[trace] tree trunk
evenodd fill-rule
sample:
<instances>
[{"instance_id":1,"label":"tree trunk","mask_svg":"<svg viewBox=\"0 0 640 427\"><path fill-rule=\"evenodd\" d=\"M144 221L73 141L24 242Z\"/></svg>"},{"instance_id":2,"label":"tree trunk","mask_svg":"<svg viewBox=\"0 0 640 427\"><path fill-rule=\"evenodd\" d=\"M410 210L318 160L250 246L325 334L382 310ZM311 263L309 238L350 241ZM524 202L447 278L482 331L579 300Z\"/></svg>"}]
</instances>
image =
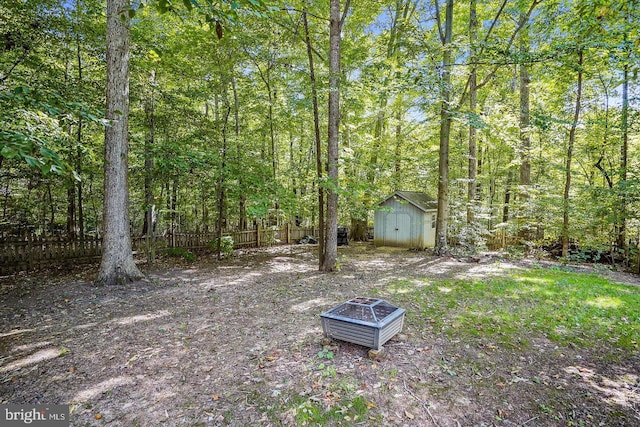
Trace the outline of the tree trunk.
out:
<instances>
[{"instance_id":1,"label":"tree trunk","mask_svg":"<svg viewBox=\"0 0 640 427\"><path fill-rule=\"evenodd\" d=\"M69 239L76 239L76 184L74 176L69 176L67 180L67 204L66 227L66 234ZM73 124L70 121L68 139L69 140L68 155L69 163L72 164L76 151L74 146L73 137L74 131ZM70 73L71 65L71 60L65 54L65 73L64 84L67 88L72 86ZM79 88L80 84L78 80L74 86ZM78 127L81 127L81 118L79 118L79 123Z\"/></svg>"},{"instance_id":2,"label":"tree trunk","mask_svg":"<svg viewBox=\"0 0 640 427\"><path fill-rule=\"evenodd\" d=\"M628 93L629 79L629 66L625 63L623 71L622 100L621 122L622 138L620 162L620 208L618 226L616 241L617 250L624 254L626 249L626 227L627 207L626 184L628 173L627 174L628 160L628 131L629 101Z\"/></svg>"},{"instance_id":3,"label":"tree trunk","mask_svg":"<svg viewBox=\"0 0 640 427\"><path fill-rule=\"evenodd\" d=\"M436 241L435 252L439 255L443 255L449 252L447 240L448 212L449 150L450 133L452 117L450 108L451 90L451 80L452 52L451 48L453 16L453 6L454 0L447 0L446 7L445 27L444 34L442 41L444 47L441 75L441 96L439 162L438 199L436 229Z\"/></svg>"},{"instance_id":4,"label":"tree trunk","mask_svg":"<svg viewBox=\"0 0 640 427\"><path fill-rule=\"evenodd\" d=\"M155 77L155 70L151 70L149 80L150 92L145 103L144 109L148 126L144 149L145 157L144 163L145 167L144 178L145 210L145 215L143 229L143 233L146 237L146 247L147 263L152 264L155 258L154 245L154 231L155 231L153 214L154 210L153 177L154 161L152 150L155 143L155 101L154 97Z\"/></svg>"},{"instance_id":5,"label":"tree trunk","mask_svg":"<svg viewBox=\"0 0 640 427\"><path fill-rule=\"evenodd\" d=\"M77 226L80 239L84 242L85 233L83 201L83 187L82 180L76 181L77 189ZM80 117L78 120L78 126L76 136L77 145L76 150L76 171L80 177L82 173L82 132L83 122ZM82 88L82 61L80 37L78 33L76 37L76 52L78 71L78 86Z\"/></svg>"},{"instance_id":6,"label":"tree trunk","mask_svg":"<svg viewBox=\"0 0 640 427\"><path fill-rule=\"evenodd\" d=\"M394 189L398 189L399 184L404 181L401 179L402 163L402 153L404 142L402 125L403 123L403 98L402 94L398 94L398 101L396 104L396 124L395 139L394 164L393 185Z\"/></svg>"},{"instance_id":7,"label":"tree trunk","mask_svg":"<svg viewBox=\"0 0 640 427\"><path fill-rule=\"evenodd\" d=\"M76 182L77 207L76 223L78 232L78 236L84 243L85 231L83 201L83 184L81 179ZM83 158L82 141L83 120L79 116L78 121L76 137L76 171L79 177L82 173L82 162ZM78 89L81 89L83 85L83 75L81 41L80 34L76 34L76 56L78 71L78 79L77 83ZM80 4L79 1L76 6L79 8Z\"/></svg>"},{"instance_id":8,"label":"tree trunk","mask_svg":"<svg viewBox=\"0 0 640 427\"><path fill-rule=\"evenodd\" d=\"M474 223L474 211L476 195L477 157L476 126L470 120L468 143L468 177L467 200L467 226L472 227ZM474 64L476 60L477 24L476 0L470 0L470 7L469 31L470 47L470 61ZM477 68L473 64L469 79L469 107L471 120L475 120L477 105ZM471 242L474 247L476 242Z\"/></svg>"},{"instance_id":9,"label":"tree trunk","mask_svg":"<svg viewBox=\"0 0 640 427\"><path fill-rule=\"evenodd\" d=\"M103 224L104 228L102 261L96 283L106 285L121 284L134 281L144 277L133 260L130 230L128 182L128 125L129 103L129 41L130 37L128 12L130 5L129 0L107 0L107 71L106 118L112 122L105 130L104 195L104 205Z\"/></svg>"},{"instance_id":10,"label":"tree trunk","mask_svg":"<svg viewBox=\"0 0 640 427\"><path fill-rule=\"evenodd\" d=\"M582 67L583 63L583 49L578 50L578 62L577 89L574 116L569 135L569 139L567 149L567 153L565 169L565 182L563 198L563 215L562 238L562 257L566 258L568 254L570 233L569 230L570 190L571 186L571 167L575 137L577 127L581 108L582 82L583 71Z\"/></svg>"},{"instance_id":11,"label":"tree trunk","mask_svg":"<svg viewBox=\"0 0 640 427\"><path fill-rule=\"evenodd\" d=\"M171 247L175 247L175 235L177 231L178 227L177 218L177 208L178 186L178 178L174 177L172 181L171 192L170 199L169 197L170 204L171 226L170 224L171 240Z\"/></svg>"},{"instance_id":12,"label":"tree trunk","mask_svg":"<svg viewBox=\"0 0 640 427\"><path fill-rule=\"evenodd\" d=\"M509 212L511 200L511 189L514 178L514 171L511 169L509 169L506 185L504 200L503 209L503 213L502 222L507 223L510 217Z\"/></svg>"},{"instance_id":13,"label":"tree trunk","mask_svg":"<svg viewBox=\"0 0 640 427\"><path fill-rule=\"evenodd\" d=\"M340 62L340 40L343 21L349 6L348 0L342 18L340 14L340 0L330 0L329 77L328 129L328 177L329 187L327 191L327 210L325 234L325 257L322 270L328 272L336 270L337 257L338 187L339 189L338 165L339 155L338 151L339 143L339 121L340 117L339 104Z\"/></svg>"},{"instance_id":14,"label":"tree trunk","mask_svg":"<svg viewBox=\"0 0 640 427\"><path fill-rule=\"evenodd\" d=\"M325 191L321 184L323 173L323 166L321 144L319 116L318 100L315 73L314 64L310 39L308 22L306 9L303 12L303 19L305 31L305 40L309 64L309 73L311 84L313 112L316 159L316 166L317 178L319 183L318 188L318 246L319 268L322 269L324 265L325 253L325 237L324 198Z\"/></svg>"},{"instance_id":15,"label":"tree trunk","mask_svg":"<svg viewBox=\"0 0 640 427\"><path fill-rule=\"evenodd\" d=\"M228 119L232 108L228 105L225 113L222 128L222 140L223 144L222 148L221 159L220 172L218 184L218 211L216 251L218 260L222 260L222 238L225 219L224 213L225 209L225 188L226 184L225 180L226 170L227 140L227 131Z\"/></svg>"},{"instance_id":16,"label":"tree trunk","mask_svg":"<svg viewBox=\"0 0 640 427\"><path fill-rule=\"evenodd\" d=\"M523 62L519 66L520 115L519 119L520 137L519 158L520 162L519 179L519 189L517 193L520 203L520 212L518 215L522 221L519 232L520 240L524 242L530 241L532 237L530 220L526 204L529 199L529 194L531 183L531 177L530 154L531 149L530 130L530 92L529 87L531 79L530 78L527 64ZM523 24L523 29L520 35L520 53L524 57L529 54L529 28L527 24ZM528 19L524 17L520 19ZM524 248L528 248L527 244Z\"/></svg>"}]
</instances>

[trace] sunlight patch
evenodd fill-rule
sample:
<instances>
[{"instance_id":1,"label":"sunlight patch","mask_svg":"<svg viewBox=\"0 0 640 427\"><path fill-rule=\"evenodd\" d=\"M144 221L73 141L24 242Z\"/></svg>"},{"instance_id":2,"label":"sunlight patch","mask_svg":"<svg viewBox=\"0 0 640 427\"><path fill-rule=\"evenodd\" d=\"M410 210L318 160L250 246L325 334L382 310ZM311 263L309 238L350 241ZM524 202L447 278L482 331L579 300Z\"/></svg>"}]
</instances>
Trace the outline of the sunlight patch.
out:
<instances>
[{"instance_id":1,"label":"sunlight patch","mask_svg":"<svg viewBox=\"0 0 640 427\"><path fill-rule=\"evenodd\" d=\"M78 393L72 400L74 402L81 402L90 400L97 397L103 393L119 386L123 385L127 385L133 383L133 378L129 377L121 376L119 377L111 378L95 385Z\"/></svg>"},{"instance_id":2,"label":"sunlight patch","mask_svg":"<svg viewBox=\"0 0 640 427\"><path fill-rule=\"evenodd\" d=\"M151 313L140 315L125 317L117 319L112 322L119 325L128 325L142 321L146 321L163 317L168 315L171 313L167 310L161 310L155 313Z\"/></svg>"},{"instance_id":3,"label":"sunlight patch","mask_svg":"<svg viewBox=\"0 0 640 427\"><path fill-rule=\"evenodd\" d=\"M91 323L82 324L74 327L73 329L88 329L97 326L97 323L95 322L89 322Z\"/></svg>"},{"instance_id":4,"label":"sunlight patch","mask_svg":"<svg viewBox=\"0 0 640 427\"><path fill-rule=\"evenodd\" d=\"M565 372L581 377L585 384L597 391L603 394L603 400L608 403L631 407L640 404L640 393L637 392L637 386L640 381L640 376L633 374L620 375L614 378L609 378L598 374L592 369L580 366L571 366L564 368Z\"/></svg>"},{"instance_id":5,"label":"sunlight patch","mask_svg":"<svg viewBox=\"0 0 640 427\"><path fill-rule=\"evenodd\" d=\"M333 303L326 298L320 297L297 304L291 307L291 311L296 312L302 312L325 305L329 305Z\"/></svg>"},{"instance_id":6,"label":"sunlight patch","mask_svg":"<svg viewBox=\"0 0 640 427\"><path fill-rule=\"evenodd\" d=\"M443 274L449 272L455 265L456 267L458 263L448 262L443 262L438 265L434 266L430 266L426 269L431 273L440 274Z\"/></svg>"},{"instance_id":7,"label":"sunlight patch","mask_svg":"<svg viewBox=\"0 0 640 427\"><path fill-rule=\"evenodd\" d=\"M62 354L64 350L57 348L46 348L48 349L41 350L29 356L24 357L19 359L4 366L0 367L0 372L2 373L22 368L26 366L38 363L44 361L56 358Z\"/></svg>"},{"instance_id":8,"label":"sunlight patch","mask_svg":"<svg viewBox=\"0 0 640 427\"><path fill-rule=\"evenodd\" d=\"M34 350L39 348L46 347L53 344L49 341L41 341L43 342L39 342L28 344L18 346L12 349L12 352L26 352Z\"/></svg>"},{"instance_id":9,"label":"sunlight patch","mask_svg":"<svg viewBox=\"0 0 640 427\"><path fill-rule=\"evenodd\" d=\"M624 302L618 298L610 297L598 297L591 300L586 301L586 304L599 308L606 309L618 308L625 304Z\"/></svg>"},{"instance_id":10,"label":"sunlight patch","mask_svg":"<svg viewBox=\"0 0 640 427\"><path fill-rule=\"evenodd\" d=\"M569 334L569 330L564 326L556 326L558 327L554 328L554 333L555 333L561 336L566 336Z\"/></svg>"},{"instance_id":11,"label":"sunlight patch","mask_svg":"<svg viewBox=\"0 0 640 427\"><path fill-rule=\"evenodd\" d=\"M311 267L307 267L301 266L299 262L296 258L288 257L277 257L269 262L270 268L270 272L276 272L274 273L282 272L286 272L293 271L300 272L309 271L313 269Z\"/></svg>"},{"instance_id":12,"label":"sunlight patch","mask_svg":"<svg viewBox=\"0 0 640 427\"><path fill-rule=\"evenodd\" d=\"M0 333L0 338L10 336L24 333L33 332L36 330L34 329L15 329L8 332L2 333Z\"/></svg>"},{"instance_id":13,"label":"sunlight patch","mask_svg":"<svg viewBox=\"0 0 640 427\"><path fill-rule=\"evenodd\" d=\"M264 274L260 272L251 272L242 276L237 279L227 283L229 284L227 285L241 285L252 280L252 279L260 277Z\"/></svg>"},{"instance_id":14,"label":"sunlight patch","mask_svg":"<svg viewBox=\"0 0 640 427\"><path fill-rule=\"evenodd\" d=\"M552 280L538 277L518 277L514 279L519 282L528 282L535 283L543 285L548 285L553 283L553 281Z\"/></svg>"},{"instance_id":15,"label":"sunlight patch","mask_svg":"<svg viewBox=\"0 0 640 427\"><path fill-rule=\"evenodd\" d=\"M451 288L443 287L438 287L438 290L441 292L446 294L452 292L452 290Z\"/></svg>"}]
</instances>

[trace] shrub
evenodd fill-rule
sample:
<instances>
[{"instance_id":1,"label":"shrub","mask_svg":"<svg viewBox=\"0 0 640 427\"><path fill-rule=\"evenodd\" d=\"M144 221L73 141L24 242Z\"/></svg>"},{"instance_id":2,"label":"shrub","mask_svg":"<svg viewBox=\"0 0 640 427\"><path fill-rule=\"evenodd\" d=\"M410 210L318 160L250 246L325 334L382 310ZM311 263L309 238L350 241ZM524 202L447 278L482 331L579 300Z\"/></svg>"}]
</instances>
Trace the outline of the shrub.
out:
<instances>
[{"instance_id":1,"label":"shrub","mask_svg":"<svg viewBox=\"0 0 640 427\"><path fill-rule=\"evenodd\" d=\"M194 261L196 258L195 254L184 248L180 248L179 247L175 248L171 248L167 249L167 255L173 257L180 257L190 262Z\"/></svg>"},{"instance_id":2,"label":"shrub","mask_svg":"<svg viewBox=\"0 0 640 427\"><path fill-rule=\"evenodd\" d=\"M221 254L225 257L232 255L234 250L234 239L230 236L222 236L221 241L220 250ZM209 247L210 245L211 250L216 251L218 250L218 240L217 238L209 242Z\"/></svg>"}]
</instances>

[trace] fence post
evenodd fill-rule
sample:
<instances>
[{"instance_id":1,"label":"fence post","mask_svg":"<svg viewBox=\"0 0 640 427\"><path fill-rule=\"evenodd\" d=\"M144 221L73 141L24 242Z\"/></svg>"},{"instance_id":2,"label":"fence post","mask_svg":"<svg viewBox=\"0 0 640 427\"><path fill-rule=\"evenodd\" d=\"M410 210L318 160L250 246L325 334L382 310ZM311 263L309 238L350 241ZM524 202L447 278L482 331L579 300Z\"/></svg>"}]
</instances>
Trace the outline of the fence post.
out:
<instances>
[{"instance_id":1,"label":"fence post","mask_svg":"<svg viewBox=\"0 0 640 427\"><path fill-rule=\"evenodd\" d=\"M259 247L260 247L260 239L261 229L260 224L258 221L256 228L256 246Z\"/></svg>"},{"instance_id":2,"label":"fence post","mask_svg":"<svg viewBox=\"0 0 640 427\"><path fill-rule=\"evenodd\" d=\"M290 236L291 231L290 227L290 223L286 223L286 244L290 244L291 240L291 234Z\"/></svg>"},{"instance_id":3,"label":"fence post","mask_svg":"<svg viewBox=\"0 0 640 427\"><path fill-rule=\"evenodd\" d=\"M34 263L33 256L32 242L33 236L31 232L29 232L27 237L27 241L28 261L28 268L29 270L33 270Z\"/></svg>"}]
</instances>

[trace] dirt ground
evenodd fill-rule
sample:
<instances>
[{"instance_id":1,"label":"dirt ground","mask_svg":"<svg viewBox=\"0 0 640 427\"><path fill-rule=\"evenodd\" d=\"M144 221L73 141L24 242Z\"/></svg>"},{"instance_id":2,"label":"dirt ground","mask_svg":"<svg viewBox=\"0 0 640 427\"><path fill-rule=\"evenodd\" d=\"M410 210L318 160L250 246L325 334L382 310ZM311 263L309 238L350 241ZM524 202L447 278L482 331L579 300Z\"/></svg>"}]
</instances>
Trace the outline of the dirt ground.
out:
<instances>
[{"instance_id":1,"label":"dirt ground","mask_svg":"<svg viewBox=\"0 0 640 427\"><path fill-rule=\"evenodd\" d=\"M309 401L328 408L350 396L363 396L368 410L366 419L344 418L330 423L347 425L456 426L507 425L532 426L577 425L640 425L640 360L637 356L611 362L598 357L598 349L559 348L553 343L540 338L528 352L472 345L414 326L409 305L403 333L385 345L386 357L371 360L366 348L338 341L329 346L334 355L330 360L319 360L318 352L323 350L320 313L352 297L376 293L386 299L385 287L392 279L418 277L441 279L483 277L519 268L526 264L490 258L487 262L434 257L398 249L379 249L363 244L339 248L340 272L325 275L317 271L316 246L296 245L246 251L221 262L202 256L192 263L173 259L161 260L151 268L141 265L149 280L122 287L93 287L96 265L7 277L0 280L0 403L71 404L72 426L245 426L296 425L298 402ZM635 284L640 283L636 277L619 273L613 279Z\"/></svg>"}]
</instances>

